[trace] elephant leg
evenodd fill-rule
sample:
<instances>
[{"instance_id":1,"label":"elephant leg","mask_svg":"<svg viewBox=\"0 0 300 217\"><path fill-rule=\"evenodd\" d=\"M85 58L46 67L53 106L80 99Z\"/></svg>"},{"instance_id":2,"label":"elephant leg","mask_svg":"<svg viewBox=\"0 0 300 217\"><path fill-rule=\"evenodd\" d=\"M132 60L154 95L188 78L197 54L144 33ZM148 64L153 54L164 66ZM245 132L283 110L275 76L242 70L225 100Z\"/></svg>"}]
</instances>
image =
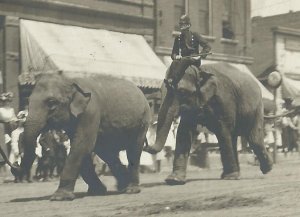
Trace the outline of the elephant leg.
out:
<instances>
[{"instance_id":1,"label":"elephant leg","mask_svg":"<svg viewBox=\"0 0 300 217\"><path fill-rule=\"evenodd\" d=\"M237 158L237 149L235 152L234 142L232 136L231 132L229 131L228 127L223 124L221 124L220 129L220 131L216 134L220 148L221 159L223 167L223 172L221 176L221 179L227 179L232 180L239 179L239 168Z\"/></svg>"},{"instance_id":2,"label":"elephant leg","mask_svg":"<svg viewBox=\"0 0 300 217\"><path fill-rule=\"evenodd\" d=\"M97 137L99 122L96 121L100 119L96 116L93 116L93 120L91 117L85 119L84 117L81 118L76 127L73 138L71 138L71 147L70 152L66 160L62 173L61 173L59 186L56 192L51 196L50 200L62 201L63 200L72 200L75 198L74 191L75 184L79 174L81 168L81 164L84 157L92 152L95 146L96 141Z\"/></svg>"},{"instance_id":3,"label":"elephant leg","mask_svg":"<svg viewBox=\"0 0 300 217\"><path fill-rule=\"evenodd\" d=\"M126 151L129 164L128 163L129 181L129 185L126 190L126 193L132 194L133 193L138 193L140 192L139 183L139 175L140 159L147 132L147 128L143 128L137 139L133 144L136 144L128 147Z\"/></svg>"},{"instance_id":4,"label":"elephant leg","mask_svg":"<svg viewBox=\"0 0 300 217\"><path fill-rule=\"evenodd\" d=\"M83 179L88 185L88 195L93 196L98 195L102 195L106 194L107 190L107 189L103 183L101 182L96 173L95 170L93 163L92 158L90 154L87 154L83 159L81 166L80 173Z\"/></svg>"},{"instance_id":5,"label":"elephant leg","mask_svg":"<svg viewBox=\"0 0 300 217\"><path fill-rule=\"evenodd\" d=\"M261 170L263 174L265 174L272 170L272 161L264 145L264 139L263 130L262 126L260 127L255 127L250 131L249 138L248 137L249 144L254 153L257 157L257 158L260 163L260 170Z\"/></svg>"},{"instance_id":6,"label":"elephant leg","mask_svg":"<svg viewBox=\"0 0 300 217\"><path fill-rule=\"evenodd\" d=\"M86 153L85 151L81 150L81 148L73 152L74 153L70 152L70 155L69 155L64 168L61 175L60 180L59 186L57 190L52 196L49 200L56 201L69 200L73 200L75 197L74 193L73 193L76 181L79 174L79 172L81 164L83 157Z\"/></svg>"},{"instance_id":7,"label":"elephant leg","mask_svg":"<svg viewBox=\"0 0 300 217\"><path fill-rule=\"evenodd\" d=\"M127 167L122 164L119 158L119 152L115 150L96 150L96 152L98 155L109 167L113 176L116 178L117 182L117 188L119 192L125 192L129 184L129 176Z\"/></svg>"},{"instance_id":8,"label":"elephant leg","mask_svg":"<svg viewBox=\"0 0 300 217\"><path fill-rule=\"evenodd\" d=\"M178 127L176 139L176 145L173 163L173 172L166 178L165 182L169 185L182 185L186 183L186 172L188 160L189 155L191 147L193 135L192 135L194 130L196 127L196 123L191 122L187 121L182 118Z\"/></svg>"},{"instance_id":9,"label":"elephant leg","mask_svg":"<svg viewBox=\"0 0 300 217\"><path fill-rule=\"evenodd\" d=\"M126 193L132 194L134 193L138 193L140 192L139 183L139 175L140 159L142 148L139 147L137 151L137 147L133 147L135 148L128 148L126 152L127 153L128 163L129 180L129 184L127 188L126 189Z\"/></svg>"},{"instance_id":10,"label":"elephant leg","mask_svg":"<svg viewBox=\"0 0 300 217\"><path fill-rule=\"evenodd\" d=\"M233 135L232 138L233 150L237 165L238 171L240 172L239 158L238 154L237 145L237 138L239 138L235 135Z\"/></svg>"}]
</instances>

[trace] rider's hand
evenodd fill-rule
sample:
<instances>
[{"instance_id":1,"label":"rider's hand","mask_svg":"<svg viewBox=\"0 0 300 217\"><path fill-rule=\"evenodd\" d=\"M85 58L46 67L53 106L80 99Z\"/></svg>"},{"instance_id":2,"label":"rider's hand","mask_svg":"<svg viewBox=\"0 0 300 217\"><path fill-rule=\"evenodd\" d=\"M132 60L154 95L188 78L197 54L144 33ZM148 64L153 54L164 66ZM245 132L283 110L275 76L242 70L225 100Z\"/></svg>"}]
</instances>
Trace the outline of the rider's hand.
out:
<instances>
[{"instance_id":1,"label":"rider's hand","mask_svg":"<svg viewBox=\"0 0 300 217\"><path fill-rule=\"evenodd\" d=\"M196 56L191 58L194 60L200 60L201 58L201 56Z\"/></svg>"},{"instance_id":2,"label":"rider's hand","mask_svg":"<svg viewBox=\"0 0 300 217\"><path fill-rule=\"evenodd\" d=\"M177 60L179 60L183 57L180 55L176 55L175 58Z\"/></svg>"}]
</instances>

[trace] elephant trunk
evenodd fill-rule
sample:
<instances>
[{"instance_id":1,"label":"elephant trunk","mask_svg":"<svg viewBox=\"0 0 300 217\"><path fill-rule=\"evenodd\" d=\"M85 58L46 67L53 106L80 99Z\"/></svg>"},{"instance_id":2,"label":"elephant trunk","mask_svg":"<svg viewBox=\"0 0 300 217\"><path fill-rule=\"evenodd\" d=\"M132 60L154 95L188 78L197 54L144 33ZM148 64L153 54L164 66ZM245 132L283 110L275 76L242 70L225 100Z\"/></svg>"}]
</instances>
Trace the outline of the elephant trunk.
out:
<instances>
[{"instance_id":1,"label":"elephant trunk","mask_svg":"<svg viewBox=\"0 0 300 217\"><path fill-rule=\"evenodd\" d=\"M24 131L22 141L21 140L23 147L24 151L24 155L22 159L21 164L22 173L25 174L29 174L33 163L35 159L36 155L35 153L36 145L36 140L41 131L44 127L45 125L45 121L44 123L43 118L38 118L41 120L37 121L29 116L28 116L24 126Z\"/></svg>"},{"instance_id":2,"label":"elephant trunk","mask_svg":"<svg viewBox=\"0 0 300 217\"><path fill-rule=\"evenodd\" d=\"M176 99L175 100L174 92L170 90L168 90L166 95L164 99L158 114L158 118L156 136L156 140L154 145L152 146L147 146L144 150L152 154L156 154L162 150L166 142L169 132L170 128L175 116L177 115L178 111L178 103Z\"/></svg>"}]
</instances>

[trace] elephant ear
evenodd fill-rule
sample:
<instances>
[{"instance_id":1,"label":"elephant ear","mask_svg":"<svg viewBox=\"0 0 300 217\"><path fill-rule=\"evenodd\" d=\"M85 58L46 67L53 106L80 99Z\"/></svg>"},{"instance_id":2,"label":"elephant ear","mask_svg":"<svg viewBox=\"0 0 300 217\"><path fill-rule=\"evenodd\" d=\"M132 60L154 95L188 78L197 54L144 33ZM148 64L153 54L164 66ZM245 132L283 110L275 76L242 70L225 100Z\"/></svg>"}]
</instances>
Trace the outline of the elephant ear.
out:
<instances>
[{"instance_id":1,"label":"elephant ear","mask_svg":"<svg viewBox=\"0 0 300 217\"><path fill-rule=\"evenodd\" d=\"M91 93L87 93L82 90L76 83L73 83L72 86L74 89L75 90L73 94L72 100L70 104L70 110L72 114L76 117L85 111L85 110L87 106L90 101L91 97Z\"/></svg>"},{"instance_id":2,"label":"elephant ear","mask_svg":"<svg viewBox=\"0 0 300 217\"><path fill-rule=\"evenodd\" d=\"M202 105L206 104L216 93L217 91L217 84L216 77L214 74L207 72L201 72L201 79L199 82L199 89L201 100L200 100Z\"/></svg>"}]
</instances>

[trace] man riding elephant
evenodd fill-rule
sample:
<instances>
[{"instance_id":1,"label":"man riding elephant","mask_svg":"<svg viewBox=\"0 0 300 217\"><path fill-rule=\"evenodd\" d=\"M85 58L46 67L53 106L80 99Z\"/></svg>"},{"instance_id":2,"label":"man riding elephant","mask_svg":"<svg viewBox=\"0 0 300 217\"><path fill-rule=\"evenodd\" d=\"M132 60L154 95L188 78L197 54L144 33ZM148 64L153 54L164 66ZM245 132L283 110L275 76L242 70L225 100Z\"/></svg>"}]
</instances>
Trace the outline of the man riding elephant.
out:
<instances>
[{"instance_id":1,"label":"man riding elephant","mask_svg":"<svg viewBox=\"0 0 300 217\"><path fill-rule=\"evenodd\" d=\"M244 136L248 141L250 146L259 160L262 173L267 174L272 168L272 162L264 146L263 121L264 117L261 91L257 83L250 75L242 73L232 65L225 63L212 64L206 65L200 70L196 67L191 65L191 58L183 58L172 62L170 69L171 72L166 79L170 79L174 80L180 73L182 76L173 87L166 85L162 91L166 91L158 116L157 134L156 141L154 146L148 146L144 149L151 153L157 153L163 148L173 119L179 113L181 118L177 133L175 154L173 165L173 172L166 180L167 184L175 185L186 183L186 174L187 164L192 142L192 135L198 123L205 126L217 136L223 167L222 179L239 179L240 172L237 149L237 136Z\"/></svg>"},{"instance_id":2,"label":"man riding elephant","mask_svg":"<svg viewBox=\"0 0 300 217\"><path fill-rule=\"evenodd\" d=\"M191 64L196 65L194 66L200 67L202 58L205 59L207 55L208 55L211 49L211 48L208 42L200 35L196 32L190 31L191 23L190 19L188 15L182 15L180 18L179 23L180 31L181 31L180 35L176 36L174 42L172 51L171 56L172 60L179 60L184 57L189 58L191 58ZM165 80L170 86L174 85L177 81L170 79L169 80ZM171 78L168 74L173 72L169 70L167 73L166 77ZM203 47L202 48L201 53L199 50L199 46ZM178 75L179 78L183 75Z\"/></svg>"}]
</instances>

